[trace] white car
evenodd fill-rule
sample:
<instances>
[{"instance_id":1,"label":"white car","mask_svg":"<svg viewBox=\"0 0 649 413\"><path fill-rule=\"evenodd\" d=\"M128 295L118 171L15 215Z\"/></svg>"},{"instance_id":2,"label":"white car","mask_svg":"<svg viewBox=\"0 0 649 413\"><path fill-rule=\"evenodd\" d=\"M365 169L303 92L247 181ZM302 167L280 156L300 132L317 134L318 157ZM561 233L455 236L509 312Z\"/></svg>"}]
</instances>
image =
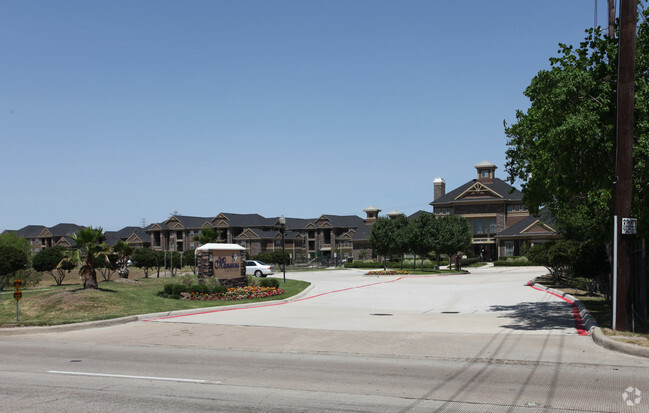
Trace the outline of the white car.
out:
<instances>
[{"instance_id":1,"label":"white car","mask_svg":"<svg viewBox=\"0 0 649 413\"><path fill-rule=\"evenodd\" d=\"M265 277L268 275L274 275L274 267L268 265L263 262L255 260L247 260L245 264L246 264L246 275L253 275L257 277Z\"/></svg>"}]
</instances>

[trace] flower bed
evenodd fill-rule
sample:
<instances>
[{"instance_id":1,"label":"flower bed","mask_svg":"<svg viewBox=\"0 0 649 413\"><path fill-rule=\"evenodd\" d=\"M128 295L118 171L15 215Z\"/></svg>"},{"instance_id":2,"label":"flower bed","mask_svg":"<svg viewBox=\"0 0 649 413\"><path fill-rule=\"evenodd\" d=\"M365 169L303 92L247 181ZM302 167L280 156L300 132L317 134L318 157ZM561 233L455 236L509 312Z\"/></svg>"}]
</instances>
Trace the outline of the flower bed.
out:
<instances>
[{"instance_id":1,"label":"flower bed","mask_svg":"<svg viewBox=\"0 0 649 413\"><path fill-rule=\"evenodd\" d=\"M268 287L246 286L248 287L230 288L226 292L213 294L199 293L188 293L184 292L180 294L182 299L192 300L213 301L227 301L264 298L283 294L285 291L281 289Z\"/></svg>"},{"instance_id":2,"label":"flower bed","mask_svg":"<svg viewBox=\"0 0 649 413\"><path fill-rule=\"evenodd\" d=\"M379 271L370 271L364 275L407 275L409 271L389 270L381 270Z\"/></svg>"}]
</instances>

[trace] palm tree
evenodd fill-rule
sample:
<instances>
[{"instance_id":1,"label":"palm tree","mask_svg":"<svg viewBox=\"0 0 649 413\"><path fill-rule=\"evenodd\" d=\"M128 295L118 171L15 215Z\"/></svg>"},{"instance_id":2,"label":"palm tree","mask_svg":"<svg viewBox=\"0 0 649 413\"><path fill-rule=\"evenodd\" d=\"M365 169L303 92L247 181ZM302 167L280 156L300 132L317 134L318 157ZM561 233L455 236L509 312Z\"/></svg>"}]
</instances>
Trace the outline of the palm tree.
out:
<instances>
[{"instance_id":1,"label":"palm tree","mask_svg":"<svg viewBox=\"0 0 649 413\"><path fill-rule=\"evenodd\" d=\"M74 235L70 237L74 243L71 253L71 260L76 264L83 264L80 270L80 274L83 280L84 285L84 289L97 289L98 285L95 267L95 262L99 259L106 259L109 251L108 247L103 241L103 229L100 227L97 228L87 227L80 230Z\"/></svg>"},{"instance_id":2,"label":"palm tree","mask_svg":"<svg viewBox=\"0 0 649 413\"><path fill-rule=\"evenodd\" d=\"M124 241L120 240L113 247L113 252L119 256L117 263L119 270L119 278L128 278L129 273L128 264L130 258L134 251L134 247L133 247L128 243Z\"/></svg>"}]
</instances>

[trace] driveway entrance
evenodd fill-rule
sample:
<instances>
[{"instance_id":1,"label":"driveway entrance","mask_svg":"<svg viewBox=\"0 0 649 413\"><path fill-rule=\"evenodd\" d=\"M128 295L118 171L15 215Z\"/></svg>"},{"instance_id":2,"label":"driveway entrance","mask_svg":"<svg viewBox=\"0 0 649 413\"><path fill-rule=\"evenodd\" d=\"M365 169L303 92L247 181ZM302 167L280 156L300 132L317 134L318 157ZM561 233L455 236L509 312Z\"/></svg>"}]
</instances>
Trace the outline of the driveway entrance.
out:
<instances>
[{"instance_id":1,"label":"driveway entrance","mask_svg":"<svg viewBox=\"0 0 649 413\"><path fill-rule=\"evenodd\" d=\"M198 310L193 314L152 319L148 321L171 323L212 324L350 331L434 332L455 333L492 333L513 332L527 334L578 334L570 305L559 297L528 287L527 281L546 272L544 267L490 267L471 269L471 274L418 276L368 276L359 270L347 270L289 273L287 277L312 282L314 286L305 296L286 303L268 303L246 308L231 308L208 311Z\"/></svg>"}]
</instances>

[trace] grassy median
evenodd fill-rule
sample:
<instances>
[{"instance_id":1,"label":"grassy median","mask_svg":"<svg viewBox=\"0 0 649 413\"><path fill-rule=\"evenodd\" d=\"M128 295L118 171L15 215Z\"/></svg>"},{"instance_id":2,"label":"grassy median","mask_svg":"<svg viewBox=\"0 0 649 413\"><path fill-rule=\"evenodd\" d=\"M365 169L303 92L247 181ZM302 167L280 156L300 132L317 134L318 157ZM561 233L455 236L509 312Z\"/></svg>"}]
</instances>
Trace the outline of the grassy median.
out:
<instances>
[{"instance_id":1,"label":"grassy median","mask_svg":"<svg viewBox=\"0 0 649 413\"><path fill-rule=\"evenodd\" d=\"M79 282L78 276L67 278L61 286L52 285L51 279L44 279L39 286L23 290L23 296L19 304L19 323L16 322L16 302L13 297L12 290L2 294L0 302L0 326L36 326L65 324L101 320L133 315L238 304L286 299L303 291L310 283L294 280L287 280L285 284L280 282L280 288L286 292L278 296L252 300L222 301L197 301L162 298L157 295L166 283L180 283L179 277L145 278L131 275L129 279L118 279L110 281L100 281L98 290L84 290Z\"/></svg>"}]
</instances>

